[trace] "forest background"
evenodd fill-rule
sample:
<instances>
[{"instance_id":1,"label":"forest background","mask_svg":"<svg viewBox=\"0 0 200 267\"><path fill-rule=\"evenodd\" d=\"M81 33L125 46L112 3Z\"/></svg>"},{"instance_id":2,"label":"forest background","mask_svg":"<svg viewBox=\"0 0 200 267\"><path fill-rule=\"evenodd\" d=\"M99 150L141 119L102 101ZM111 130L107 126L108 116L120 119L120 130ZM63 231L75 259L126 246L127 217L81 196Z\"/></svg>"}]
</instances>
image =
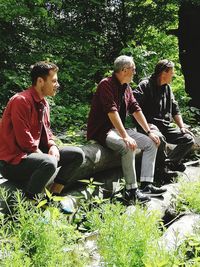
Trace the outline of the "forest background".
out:
<instances>
[{"instance_id":1,"label":"forest background","mask_svg":"<svg viewBox=\"0 0 200 267\"><path fill-rule=\"evenodd\" d=\"M175 62L176 71L173 83L173 89L181 108L186 123L193 123L193 116L188 105L189 98L185 91L184 80L179 61L178 38L167 33L172 29L178 28L178 11L182 0L92 0L88 1L72 0L19 0L0 0L0 104L0 116L8 100L13 94L30 86L29 70L31 64L41 60L48 60L57 64L60 68L59 75L60 90L54 99L50 99L52 128L57 133L85 129L90 103L97 84L103 77L111 72L114 59L121 54L132 55L136 63L137 73L134 79L133 89L140 79L151 74L156 63L160 59L167 58ZM199 4L200 0L189 0L195 4Z\"/></svg>"}]
</instances>

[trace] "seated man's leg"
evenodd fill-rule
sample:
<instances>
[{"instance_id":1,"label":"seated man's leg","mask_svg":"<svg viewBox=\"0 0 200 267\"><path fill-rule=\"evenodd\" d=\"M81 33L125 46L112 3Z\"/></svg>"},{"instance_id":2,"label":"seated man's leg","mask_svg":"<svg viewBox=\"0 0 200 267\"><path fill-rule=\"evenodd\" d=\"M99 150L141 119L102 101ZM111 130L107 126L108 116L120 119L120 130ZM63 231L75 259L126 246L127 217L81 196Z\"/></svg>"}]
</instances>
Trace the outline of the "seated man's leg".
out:
<instances>
[{"instance_id":1,"label":"seated man's leg","mask_svg":"<svg viewBox=\"0 0 200 267\"><path fill-rule=\"evenodd\" d=\"M108 134L106 140L106 145L111 149L118 152L121 156L122 168L124 176L126 183L125 200L126 200L128 204L132 204L137 200L141 202L145 202L150 200L150 198L138 190L137 180L135 168L135 151L132 150L128 148L123 140L118 134L115 130L111 130Z\"/></svg>"},{"instance_id":2,"label":"seated man's leg","mask_svg":"<svg viewBox=\"0 0 200 267\"><path fill-rule=\"evenodd\" d=\"M78 169L82 164L85 160L85 155L81 148L73 146L67 146L60 149L60 160L58 164L61 167L54 181L54 183L51 187L51 192L59 194L63 189L67 183L69 183L73 181L73 175L76 169Z\"/></svg>"},{"instance_id":3,"label":"seated man's leg","mask_svg":"<svg viewBox=\"0 0 200 267\"><path fill-rule=\"evenodd\" d=\"M160 145L159 145L156 158L155 169L154 181L158 183L158 184L162 184L169 183L172 179L173 178L177 177L178 174L175 172L169 172L167 167L166 166L167 154L166 143L166 139L162 133L160 131L155 125L151 124L150 127L151 131L157 135L159 136L160 140Z\"/></svg>"},{"instance_id":4,"label":"seated man's leg","mask_svg":"<svg viewBox=\"0 0 200 267\"><path fill-rule=\"evenodd\" d=\"M164 136L160 131L154 124L150 124L150 130L158 136L159 136L160 140L160 144L158 148L156 159L155 168L155 170L159 169L159 172L164 172L165 164L165 160L167 159L166 146L166 140ZM137 128L138 132L145 134L144 130L140 127Z\"/></svg>"},{"instance_id":5,"label":"seated man's leg","mask_svg":"<svg viewBox=\"0 0 200 267\"><path fill-rule=\"evenodd\" d=\"M111 149L118 152L121 156L122 169L126 183L126 188L129 189L138 188L137 183L135 167L135 151L132 150L128 148L123 140L115 130L111 130L108 134L106 140L106 145Z\"/></svg>"},{"instance_id":6,"label":"seated man's leg","mask_svg":"<svg viewBox=\"0 0 200 267\"><path fill-rule=\"evenodd\" d=\"M191 148L194 143L194 138L188 133L182 133L178 128L174 128L174 127L169 126L164 129L163 134L166 138L166 141L169 143L177 145L174 150L169 153L168 156L170 163L172 163L173 166L174 164L174 169L172 166L172 170L176 170L183 171L185 170L185 168L183 164L181 164L182 159L186 156L191 149Z\"/></svg>"},{"instance_id":7,"label":"seated man's leg","mask_svg":"<svg viewBox=\"0 0 200 267\"><path fill-rule=\"evenodd\" d=\"M157 151L157 147L155 143L147 136L138 132L133 131L130 129L126 131L128 132L128 134L136 141L138 148L142 150L143 152L141 167L141 171L140 180L142 182L153 182L154 177L155 163Z\"/></svg>"},{"instance_id":8,"label":"seated man's leg","mask_svg":"<svg viewBox=\"0 0 200 267\"><path fill-rule=\"evenodd\" d=\"M154 181L155 161L156 161L157 147L153 140L146 135L145 135L141 133L130 130L127 130L128 134L133 138L134 138L138 146L143 152L142 160L141 165L141 172L140 176L141 188L145 194L149 194L149 196L155 196L162 195L165 191L166 193L166 189L158 188L152 185Z\"/></svg>"},{"instance_id":9,"label":"seated man's leg","mask_svg":"<svg viewBox=\"0 0 200 267\"><path fill-rule=\"evenodd\" d=\"M30 198L33 198L36 194L41 193L53 174L55 173L57 166L57 161L54 157L44 153L31 153L24 159L22 159L20 163L16 165L5 163L2 173L5 178L15 183L19 183L23 185L25 194Z\"/></svg>"}]
</instances>

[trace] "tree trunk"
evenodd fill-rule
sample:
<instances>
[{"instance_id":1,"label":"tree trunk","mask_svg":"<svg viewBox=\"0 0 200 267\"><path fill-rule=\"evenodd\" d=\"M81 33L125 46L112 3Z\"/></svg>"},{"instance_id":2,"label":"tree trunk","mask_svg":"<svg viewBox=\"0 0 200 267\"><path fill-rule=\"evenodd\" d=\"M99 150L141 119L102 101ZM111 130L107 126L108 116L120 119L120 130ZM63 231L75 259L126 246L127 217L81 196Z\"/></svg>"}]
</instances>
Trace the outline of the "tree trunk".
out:
<instances>
[{"instance_id":1,"label":"tree trunk","mask_svg":"<svg viewBox=\"0 0 200 267\"><path fill-rule=\"evenodd\" d=\"M200 5L196 5L189 2L183 1L180 7L179 12L179 28L177 34L179 42L179 57L182 68L183 74L185 79L185 83L186 91L192 99L191 101L191 105L200 108L199 93L199 87L200 59Z\"/></svg>"}]
</instances>

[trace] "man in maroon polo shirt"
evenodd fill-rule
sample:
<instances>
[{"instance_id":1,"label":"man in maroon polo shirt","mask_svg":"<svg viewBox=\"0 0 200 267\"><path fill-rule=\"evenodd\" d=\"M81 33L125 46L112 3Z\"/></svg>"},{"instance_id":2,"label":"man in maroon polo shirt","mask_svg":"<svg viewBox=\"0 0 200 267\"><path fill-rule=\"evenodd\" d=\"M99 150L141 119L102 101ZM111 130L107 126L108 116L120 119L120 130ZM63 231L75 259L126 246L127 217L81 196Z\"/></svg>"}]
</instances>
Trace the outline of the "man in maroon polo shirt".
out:
<instances>
[{"instance_id":1,"label":"man in maroon polo shirt","mask_svg":"<svg viewBox=\"0 0 200 267\"><path fill-rule=\"evenodd\" d=\"M156 196L161 195L167 190L153 186L154 171L157 148L160 143L159 137L149 130L150 129L138 103L135 99L129 84L132 80L136 69L134 61L131 57L123 55L117 58L114 63L114 71L112 76L104 79L100 82L94 95L91 108L89 115L87 129L87 136L88 140L92 139L107 147L120 153L123 172L126 182L125 198L127 202L131 204L137 200L141 202L145 202L150 200L150 196ZM136 119L146 133L145 135L137 132L132 129L125 129L124 124L128 111ZM138 189L135 168L135 149L138 147L143 151L140 182L142 191Z\"/></svg>"},{"instance_id":2,"label":"man in maroon polo shirt","mask_svg":"<svg viewBox=\"0 0 200 267\"><path fill-rule=\"evenodd\" d=\"M34 198L38 193L42 192L44 188L56 171L58 166L60 168L51 187L51 192L55 194L60 194L62 190L73 174L73 170L79 167L82 163L84 159L84 155L81 148L69 146L59 149L54 141L54 138L50 128L49 107L48 103L45 98L47 96L54 96L59 86L57 74L58 68L55 64L41 61L34 64L31 71L32 86L26 90L16 94L10 99L5 109L0 125L0 163L2 175L9 180L23 185L25 194L28 198Z\"/></svg>"}]
</instances>

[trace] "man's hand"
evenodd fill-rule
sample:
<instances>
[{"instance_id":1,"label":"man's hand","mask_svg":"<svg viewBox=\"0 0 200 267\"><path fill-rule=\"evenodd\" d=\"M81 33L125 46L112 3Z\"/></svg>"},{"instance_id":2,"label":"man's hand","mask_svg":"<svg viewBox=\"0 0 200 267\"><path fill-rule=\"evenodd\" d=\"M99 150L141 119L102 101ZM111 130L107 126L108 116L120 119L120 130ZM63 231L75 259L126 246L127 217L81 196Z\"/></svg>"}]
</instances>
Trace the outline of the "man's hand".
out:
<instances>
[{"instance_id":1,"label":"man's hand","mask_svg":"<svg viewBox=\"0 0 200 267\"><path fill-rule=\"evenodd\" d=\"M183 133L187 133L194 137L194 134L188 129L184 127L183 127L179 129L181 130L180 131Z\"/></svg>"},{"instance_id":2,"label":"man's hand","mask_svg":"<svg viewBox=\"0 0 200 267\"><path fill-rule=\"evenodd\" d=\"M59 162L60 159L60 155L58 147L56 145L52 145L49 149L48 154L54 156Z\"/></svg>"},{"instance_id":3,"label":"man's hand","mask_svg":"<svg viewBox=\"0 0 200 267\"><path fill-rule=\"evenodd\" d=\"M38 153L43 154L43 153L39 148L33 153Z\"/></svg>"},{"instance_id":4,"label":"man's hand","mask_svg":"<svg viewBox=\"0 0 200 267\"><path fill-rule=\"evenodd\" d=\"M128 148L129 148L134 151L137 147L137 145L134 139L129 136L128 136L124 138L123 139L123 140Z\"/></svg>"},{"instance_id":5,"label":"man's hand","mask_svg":"<svg viewBox=\"0 0 200 267\"><path fill-rule=\"evenodd\" d=\"M151 131L148 135L155 143L158 147L160 144L160 140L159 136L152 132Z\"/></svg>"}]
</instances>

